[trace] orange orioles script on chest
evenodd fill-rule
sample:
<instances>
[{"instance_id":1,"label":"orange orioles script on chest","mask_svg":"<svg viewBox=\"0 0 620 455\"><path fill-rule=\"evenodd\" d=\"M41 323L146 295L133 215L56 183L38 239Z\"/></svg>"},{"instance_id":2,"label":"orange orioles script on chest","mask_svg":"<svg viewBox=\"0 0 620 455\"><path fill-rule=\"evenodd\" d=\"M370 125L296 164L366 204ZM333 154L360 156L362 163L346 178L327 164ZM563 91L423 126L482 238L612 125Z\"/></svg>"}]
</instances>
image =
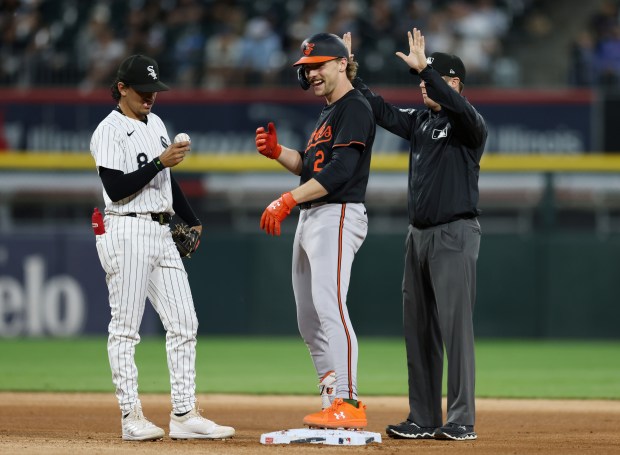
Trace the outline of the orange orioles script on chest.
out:
<instances>
[{"instance_id":1,"label":"orange orioles script on chest","mask_svg":"<svg viewBox=\"0 0 620 455\"><path fill-rule=\"evenodd\" d=\"M324 124L314 131L311 135L308 141L306 151L315 146L319 144L324 142L328 142L332 140L332 128L328 125Z\"/></svg>"}]
</instances>

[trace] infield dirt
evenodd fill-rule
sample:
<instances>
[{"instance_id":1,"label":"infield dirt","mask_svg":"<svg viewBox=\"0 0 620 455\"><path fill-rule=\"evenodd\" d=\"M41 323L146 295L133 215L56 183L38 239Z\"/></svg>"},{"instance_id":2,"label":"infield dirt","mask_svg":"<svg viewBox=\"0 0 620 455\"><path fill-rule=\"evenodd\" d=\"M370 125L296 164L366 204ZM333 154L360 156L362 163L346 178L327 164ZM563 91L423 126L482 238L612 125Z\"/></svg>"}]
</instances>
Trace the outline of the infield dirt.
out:
<instances>
[{"instance_id":1,"label":"infield dirt","mask_svg":"<svg viewBox=\"0 0 620 455\"><path fill-rule=\"evenodd\" d=\"M302 454L311 453L325 455L348 453L383 454L532 454L620 454L620 401L582 400L515 400L477 399L477 440L464 442L396 440L384 436L385 425L405 420L408 408L406 397L366 397L369 430L383 434L383 443L354 447L304 444L269 446L259 444L260 434L283 429L302 428L301 422L304 415L315 411L320 402L318 397L288 396L199 395L199 404L205 416L221 424L234 426L237 433L233 439L222 441L174 441L167 437L156 442L124 442L120 436L120 414L113 394L74 394L0 393L0 454L132 453L136 455L149 453L170 454ZM168 395L142 395L143 410L149 419L167 431L170 403Z\"/></svg>"}]
</instances>

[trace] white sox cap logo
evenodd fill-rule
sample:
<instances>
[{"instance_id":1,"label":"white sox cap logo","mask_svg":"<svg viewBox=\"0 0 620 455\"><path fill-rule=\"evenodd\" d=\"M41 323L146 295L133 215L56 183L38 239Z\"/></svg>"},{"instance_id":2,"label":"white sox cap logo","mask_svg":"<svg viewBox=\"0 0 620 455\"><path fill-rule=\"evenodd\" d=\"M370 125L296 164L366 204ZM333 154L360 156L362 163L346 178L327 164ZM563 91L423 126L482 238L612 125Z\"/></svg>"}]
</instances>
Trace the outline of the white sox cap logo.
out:
<instances>
[{"instance_id":1,"label":"white sox cap logo","mask_svg":"<svg viewBox=\"0 0 620 455\"><path fill-rule=\"evenodd\" d=\"M150 76L155 80L157 80L157 75L155 71L153 66L151 65L149 66L147 66L147 68L149 75Z\"/></svg>"},{"instance_id":2,"label":"white sox cap logo","mask_svg":"<svg viewBox=\"0 0 620 455\"><path fill-rule=\"evenodd\" d=\"M118 79L126 85L133 87L135 90L143 92L156 92L169 90L169 87L161 82L158 77L159 68L156 61L149 57L140 54L136 54L125 59L121 64L118 70L117 75Z\"/></svg>"}]
</instances>

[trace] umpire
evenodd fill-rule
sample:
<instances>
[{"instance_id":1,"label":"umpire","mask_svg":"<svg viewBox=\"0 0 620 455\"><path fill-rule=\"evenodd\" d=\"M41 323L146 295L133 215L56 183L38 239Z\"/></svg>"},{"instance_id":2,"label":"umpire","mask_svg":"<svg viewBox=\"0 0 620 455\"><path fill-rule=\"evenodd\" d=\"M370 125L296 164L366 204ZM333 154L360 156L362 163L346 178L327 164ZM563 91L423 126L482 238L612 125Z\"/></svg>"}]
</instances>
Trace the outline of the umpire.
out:
<instances>
[{"instance_id":1,"label":"umpire","mask_svg":"<svg viewBox=\"0 0 620 455\"><path fill-rule=\"evenodd\" d=\"M407 235L403 287L403 310L408 369L410 414L405 422L387 427L387 434L395 438L469 440L475 439L475 371L473 313L476 294L476 264L479 252L481 232L477 218L479 193L478 184L480 162L488 134L484 119L461 94L466 75L465 66L457 56L437 52L426 58L424 50L424 36L415 28L408 35L410 51L408 55L396 53L421 79L420 86L426 110L398 109L373 93L358 78L354 85L369 100L378 125L411 142L408 185L409 226ZM442 425L442 382L444 345L448 362L447 401L447 422ZM344 38L350 49L350 34Z\"/></svg>"}]
</instances>

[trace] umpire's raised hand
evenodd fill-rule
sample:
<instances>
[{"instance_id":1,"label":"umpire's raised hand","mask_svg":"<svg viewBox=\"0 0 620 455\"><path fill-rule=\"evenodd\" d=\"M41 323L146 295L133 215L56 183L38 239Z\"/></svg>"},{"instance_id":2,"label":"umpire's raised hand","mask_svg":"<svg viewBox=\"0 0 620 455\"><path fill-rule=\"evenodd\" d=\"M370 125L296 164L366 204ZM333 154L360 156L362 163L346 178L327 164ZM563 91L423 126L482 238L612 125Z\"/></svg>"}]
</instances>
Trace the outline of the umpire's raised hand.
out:
<instances>
[{"instance_id":1,"label":"umpire's raised hand","mask_svg":"<svg viewBox=\"0 0 620 455\"><path fill-rule=\"evenodd\" d=\"M401 52L396 52L397 56L407 63L409 67L415 70L419 73L427 66L427 59L425 53L425 42L424 37L418 29L414 27L413 32L408 32L409 54L407 55Z\"/></svg>"}]
</instances>

